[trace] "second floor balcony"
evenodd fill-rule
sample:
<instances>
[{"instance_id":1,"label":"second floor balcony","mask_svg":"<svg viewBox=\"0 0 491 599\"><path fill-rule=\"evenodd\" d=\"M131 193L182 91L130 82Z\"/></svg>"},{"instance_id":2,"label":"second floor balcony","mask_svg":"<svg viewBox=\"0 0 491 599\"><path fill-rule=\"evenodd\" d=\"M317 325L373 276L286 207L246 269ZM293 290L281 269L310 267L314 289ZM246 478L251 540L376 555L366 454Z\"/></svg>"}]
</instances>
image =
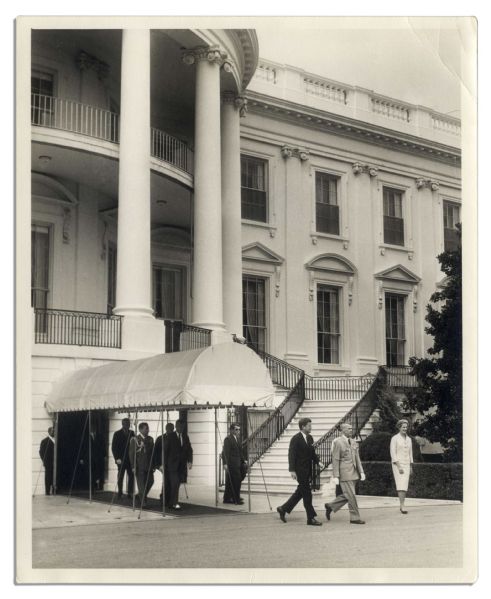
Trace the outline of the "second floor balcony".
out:
<instances>
[{"instance_id":1,"label":"second floor balcony","mask_svg":"<svg viewBox=\"0 0 491 599\"><path fill-rule=\"evenodd\" d=\"M61 130L119 145L120 127L119 115L108 110L74 101L47 95L37 94L31 94L31 125ZM149 152L152 157L167 163L192 176L194 158L193 153L186 143L158 129L151 127L149 143Z\"/></svg>"}]
</instances>

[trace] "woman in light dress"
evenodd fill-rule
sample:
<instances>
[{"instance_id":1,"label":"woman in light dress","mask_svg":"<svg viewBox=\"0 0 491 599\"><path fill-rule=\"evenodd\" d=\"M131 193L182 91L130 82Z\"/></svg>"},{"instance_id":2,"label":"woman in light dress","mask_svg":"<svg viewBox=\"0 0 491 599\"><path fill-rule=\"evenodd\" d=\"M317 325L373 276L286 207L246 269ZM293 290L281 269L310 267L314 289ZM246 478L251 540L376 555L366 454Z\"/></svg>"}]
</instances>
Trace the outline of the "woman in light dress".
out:
<instances>
[{"instance_id":1,"label":"woman in light dress","mask_svg":"<svg viewBox=\"0 0 491 599\"><path fill-rule=\"evenodd\" d=\"M413 458L412 445L412 441L407 433L409 425L408 420L402 419L397 422L396 426L400 432L392 437L390 445L390 452L393 472L396 488L400 503L400 511L403 515L409 513L404 508L405 500L409 482L409 478L412 471Z\"/></svg>"}]
</instances>

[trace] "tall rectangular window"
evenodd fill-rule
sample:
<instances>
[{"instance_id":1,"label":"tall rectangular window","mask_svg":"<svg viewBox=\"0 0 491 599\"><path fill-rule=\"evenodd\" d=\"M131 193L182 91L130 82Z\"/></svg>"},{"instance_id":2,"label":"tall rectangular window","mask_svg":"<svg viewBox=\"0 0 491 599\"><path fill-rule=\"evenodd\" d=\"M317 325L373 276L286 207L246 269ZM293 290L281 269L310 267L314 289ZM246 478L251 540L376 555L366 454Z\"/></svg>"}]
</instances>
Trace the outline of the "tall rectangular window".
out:
<instances>
[{"instance_id":1,"label":"tall rectangular window","mask_svg":"<svg viewBox=\"0 0 491 599\"><path fill-rule=\"evenodd\" d=\"M247 156L241 156L241 213L242 219L252 220L262 222L267 222L267 190L266 171L267 161Z\"/></svg>"},{"instance_id":2,"label":"tall rectangular window","mask_svg":"<svg viewBox=\"0 0 491 599\"><path fill-rule=\"evenodd\" d=\"M108 243L107 264L107 313L111 315L116 303L116 294L117 272L117 250L115 244L111 242Z\"/></svg>"},{"instance_id":3,"label":"tall rectangular window","mask_svg":"<svg viewBox=\"0 0 491 599\"><path fill-rule=\"evenodd\" d=\"M53 103L54 81L53 75L39 71L31 71L31 124L49 126L51 123L51 118L53 111Z\"/></svg>"},{"instance_id":4,"label":"tall rectangular window","mask_svg":"<svg viewBox=\"0 0 491 599\"><path fill-rule=\"evenodd\" d=\"M33 224L31 228L31 305L35 308L45 309L48 307L49 285L50 242L50 232L49 227Z\"/></svg>"},{"instance_id":5,"label":"tall rectangular window","mask_svg":"<svg viewBox=\"0 0 491 599\"><path fill-rule=\"evenodd\" d=\"M384 225L384 243L394 245L399 245L404 246L404 231L403 208L402 204L403 200L403 195L401 191L385 187L383 189L383 203Z\"/></svg>"},{"instance_id":6,"label":"tall rectangular window","mask_svg":"<svg viewBox=\"0 0 491 599\"><path fill-rule=\"evenodd\" d=\"M156 317L172 320L183 320L184 316L183 293L183 270L180 268L154 266L153 271L153 304Z\"/></svg>"},{"instance_id":7,"label":"tall rectangular window","mask_svg":"<svg viewBox=\"0 0 491 599\"><path fill-rule=\"evenodd\" d=\"M386 362L388 366L401 366L405 364L405 315L404 310L405 296L391 293L385 293L385 300L386 339Z\"/></svg>"},{"instance_id":8,"label":"tall rectangular window","mask_svg":"<svg viewBox=\"0 0 491 599\"><path fill-rule=\"evenodd\" d=\"M265 291L266 285L265 279L253 276L243 276L243 336L254 348L260 351L266 351L267 328L266 323L266 296Z\"/></svg>"},{"instance_id":9,"label":"tall rectangular window","mask_svg":"<svg viewBox=\"0 0 491 599\"><path fill-rule=\"evenodd\" d=\"M334 176L324 173L316 172L316 178L315 182L316 190L316 231L330 234L339 235L340 228L339 219L338 192L338 178Z\"/></svg>"},{"instance_id":10,"label":"tall rectangular window","mask_svg":"<svg viewBox=\"0 0 491 599\"><path fill-rule=\"evenodd\" d=\"M443 203L444 238L444 251L454 251L458 249L460 243L458 233L456 226L460 221L460 205L451 202L445 201Z\"/></svg>"},{"instance_id":11,"label":"tall rectangular window","mask_svg":"<svg viewBox=\"0 0 491 599\"><path fill-rule=\"evenodd\" d=\"M339 289L323 285L319 285L317 289L317 335L318 363L339 364L340 336L339 307Z\"/></svg>"}]
</instances>

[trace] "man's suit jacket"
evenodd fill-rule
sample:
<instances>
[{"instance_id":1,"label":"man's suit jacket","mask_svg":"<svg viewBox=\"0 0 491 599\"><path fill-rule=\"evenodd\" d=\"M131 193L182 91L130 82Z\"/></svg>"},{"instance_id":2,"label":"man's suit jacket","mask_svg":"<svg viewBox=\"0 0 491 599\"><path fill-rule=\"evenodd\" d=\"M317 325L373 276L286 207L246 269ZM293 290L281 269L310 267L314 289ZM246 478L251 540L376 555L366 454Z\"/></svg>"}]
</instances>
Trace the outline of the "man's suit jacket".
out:
<instances>
[{"instance_id":1,"label":"man's suit jacket","mask_svg":"<svg viewBox=\"0 0 491 599\"><path fill-rule=\"evenodd\" d=\"M173 472L178 471L179 467L181 452L181 446L177 435L174 431L171 433L165 433L163 436L164 448L164 464L166 469ZM155 445L154 458L154 467L159 468L162 464L162 435L157 438Z\"/></svg>"},{"instance_id":2,"label":"man's suit jacket","mask_svg":"<svg viewBox=\"0 0 491 599\"><path fill-rule=\"evenodd\" d=\"M140 434L132 437L130 441L130 447L129 452L130 462L133 469L139 472L146 472L152 469L152 466L154 442L151 436L144 437Z\"/></svg>"},{"instance_id":3,"label":"man's suit jacket","mask_svg":"<svg viewBox=\"0 0 491 599\"><path fill-rule=\"evenodd\" d=\"M234 435L230 434L225 438L223 446L222 455L223 463L230 468L236 468L240 469L241 465L245 460L240 440L237 440Z\"/></svg>"},{"instance_id":4,"label":"man's suit jacket","mask_svg":"<svg viewBox=\"0 0 491 599\"><path fill-rule=\"evenodd\" d=\"M53 468L54 458L54 444L49 436L44 438L41 442L39 450L39 454L45 468Z\"/></svg>"},{"instance_id":5,"label":"man's suit jacket","mask_svg":"<svg viewBox=\"0 0 491 599\"><path fill-rule=\"evenodd\" d=\"M300 432L293 436L290 442L288 455L289 465L289 471L296 473L298 479L310 479L312 475L313 464L319 464L319 458L315 452L313 445L313 439L310 434L306 434L307 442L304 438L302 432Z\"/></svg>"},{"instance_id":6,"label":"man's suit jacket","mask_svg":"<svg viewBox=\"0 0 491 599\"><path fill-rule=\"evenodd\" d=\"M343 482L356 480L360 480L360 475L364 473L359 455L358 444L354 439L349 439L343 435L333 440L332 446L332 456L333 476Z\"/></svg>"},{"instance_id":7,"label":"man's suit jacket","mask_svg":"<svg viewBox=\"0 0 491 599\"><path fill-rule=\"evenodd\" d=\"M121 460L125 463L129 463L129 446L131 438L135 435L133 430L129 429L127 433L122 429L115 431L113 436L111 448L113 456L115 460Z\"/></svg>"}]
</instances>

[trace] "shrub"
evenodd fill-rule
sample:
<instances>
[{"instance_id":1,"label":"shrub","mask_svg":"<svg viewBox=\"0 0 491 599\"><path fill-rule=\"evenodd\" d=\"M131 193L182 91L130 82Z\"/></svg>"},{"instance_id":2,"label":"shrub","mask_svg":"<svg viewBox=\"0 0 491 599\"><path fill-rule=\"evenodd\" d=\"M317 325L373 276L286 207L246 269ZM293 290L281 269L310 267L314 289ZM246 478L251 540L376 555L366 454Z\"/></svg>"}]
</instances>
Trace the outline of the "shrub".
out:
<instances>
[{"instance_id":1,"label":"shrub","mask_svg":"<svg viewBox=\"0 0 491 599\"><path fill-rule=\"evenodd\" d=\"M390 442L394 433L382 432L374 432L361 442L360 447L360 457L362 461L375 461L390 462ZM423 460L421 453L420 446L412 436L413 458L414 462L422 462Z\"/></svg>"},{"instance_id":2,"label":"shrub","mask_svg":"<svg viewBox=\"0 0 491 599\"><path fill-rule=\"evenodd\" d=\"M461 463L415 463L413 473L409 483L407 496L417 498L458 500L463 501L463 469ZM390 462L375 461L362 463L366 474L366 480L358 483L358 491L360 495L397 496L392 471L392 466Z\"/></svg>"}]
</instances>

